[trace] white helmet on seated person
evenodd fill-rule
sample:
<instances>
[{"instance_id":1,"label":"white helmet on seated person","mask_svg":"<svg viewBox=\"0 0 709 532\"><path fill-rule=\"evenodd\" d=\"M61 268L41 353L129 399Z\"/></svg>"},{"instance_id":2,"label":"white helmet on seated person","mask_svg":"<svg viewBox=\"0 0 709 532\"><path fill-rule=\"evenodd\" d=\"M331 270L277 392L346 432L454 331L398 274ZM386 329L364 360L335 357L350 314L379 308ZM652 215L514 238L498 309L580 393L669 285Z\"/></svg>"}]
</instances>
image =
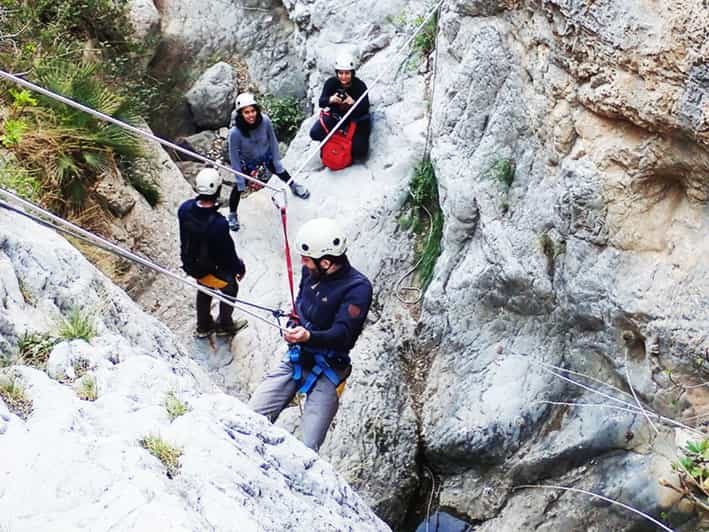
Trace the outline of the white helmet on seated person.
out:
<instances>
[{"instance_id":1,"label":"white helmet on seated person","mask_svg":"<svg viewBox=\"0 0 709 532\"><path fill-rule=\"evenodd\" d=\"M336 58L335 63L335 71L354 71L356 68L356 62L355 58L353 54L349 52L340 52Z\"/></svg>"},{"instance_id":2,"label":"white helmet on seated person","mask_svg":"<svg viewBox=\"0 0 709 532\"><path fill-rule=\"evenodd\" d=\"M257 103L252 93L242 93L237 96L235 103L236 107L236 112L246 107L257 105Z\"/></svg>"},{"instance_id":3,"label":"white helmet on seated person","mask_svg":"<svg viewBox=\"0 0 709 532\"><path fill-rule=\"evenodd\" d=\"M217 170L213 168L204 168L197 174L195 182L195 189L198 194L208 196L214 195L219 192L219 188L222 184L222 178Z\"/></svg>"},{"instance_id":4,"label":"white helmet on seated person","mask_svg":"<svg viewBox=\"0 0 709 532\"><path fill-rule=\"evenodd\" d=\"M296 237L296 244L297 252L301 255L317 260L325 256L341 256L347 251L347 238L344 232L340 226L335 220L328 218L317 218L306 222L300 229Z\"/></svg>"}]
</instances>

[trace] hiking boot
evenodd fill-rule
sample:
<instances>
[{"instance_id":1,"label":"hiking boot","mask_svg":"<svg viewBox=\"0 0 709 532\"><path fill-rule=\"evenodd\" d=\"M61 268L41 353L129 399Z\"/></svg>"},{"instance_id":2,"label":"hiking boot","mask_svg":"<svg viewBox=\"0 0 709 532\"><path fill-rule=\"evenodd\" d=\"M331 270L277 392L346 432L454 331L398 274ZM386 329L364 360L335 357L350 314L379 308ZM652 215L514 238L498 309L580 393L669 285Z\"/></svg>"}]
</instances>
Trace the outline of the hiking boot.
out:
<instances>
[{"instance_id":1,"label":"hiking boot","mask_svg":"<svg viewBox=\"0 0 709 532\"><path fill-rule=\"evenodd\" d=\"M215 331L214 324L211 324L207 327L202 327L198 326L193 333L195 338L201 339L206 338L211 335L211 333Z\"/></svg>"},{"instance_id":2,"label":"hiking boot","mask_svg":"<svg viewBox=\"0 0 709 532\"><path fill-rule=\"evenodd\" d=\"M292 181L289 186L293 194L298 197L302 199L306 199L310 196L310 192L303 185L299 184L294 181Z\"/></svg>"},{"instance_id":3,"label":"hiking boot","mask_svg":"<svg viewBox=\"0 0 709 532\"><path fill-rule=\"evenodd\" d=\"M216 329L216 336L231 336L237 334L241 330L248 326L248 321L245 319L237 319L231 323L225 324L217 324Z\"/></svg>"},{"instance_id":4,"label":"hiking boot","mask_svg":"<svg viewBox=\"0 0 709 532\"><path fill-rule=\"evenodd\" d=\"M228 218L228 222L230 230L235 232L239 230L240 226L236 213L231 212L233 213L229 213Z\"/></svg>"}]
</instances>

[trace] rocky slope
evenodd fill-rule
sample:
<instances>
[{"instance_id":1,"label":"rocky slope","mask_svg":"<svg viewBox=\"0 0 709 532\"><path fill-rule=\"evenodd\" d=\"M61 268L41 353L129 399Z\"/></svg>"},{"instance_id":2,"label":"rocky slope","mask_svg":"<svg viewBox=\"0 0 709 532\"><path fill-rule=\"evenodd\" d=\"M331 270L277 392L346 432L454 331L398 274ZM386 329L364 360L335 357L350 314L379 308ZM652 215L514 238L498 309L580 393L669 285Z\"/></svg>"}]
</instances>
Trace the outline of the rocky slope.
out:
<instances>
[{"instance_id":1,"label":"rocky slope","mask_svg":"<svg viewBox=\"0 0 709 532\"><path fill-rule=\"evenodd\" d=\"M286 530L302 522L317 530L388 530L330 466L281 429L274 428L239 401L219 391L185 353L165 326L148 316L59 236L5 210L0 213L0 272L2 299L0 342L4 356L15 348L25 332L56 334L60 319L78 306L91 319L97 335L90 340L61 341L51 350L45 371L23 365L2 369L3 388L9 377L23 392L24 402L13 397L0 402L0 512L2 527L14 531L43 529L76 530L87 527L96 530ZM138 442L152 435L181 450L178 468L167 468ZM187 412L172 421L164 405L170 392L187 406ZM94 381L95 401L79 399L85 380Z\"/></svg>"},{"instance_id":2,"label":"rocky slope","mask_svg":"<svg viewBox=\"0 0 709 532\"><path fill-rule=\"evenodd\" d=\"M299 178L313 191L309 201L290 199L290 230L315 215L338 216L351 234L351 261L374 280L375 302L366 331L353 353L354 371L334 425L321 452L386 522L402 530L425 511L429 496L424 471L433 472L435 505L465 518L477 530L650 530L638 516L572 493L519 489L521 485L547 483L587 489L632 505L655 516L668 511L672 526L693 529L691 516L673 508L676 497L658 481L675 479L669 464L677 458L676 434L664 429L657 434L638 411L548 403L600 403L606 400L549 372L550 364L588 375L619 388L611 393L633 406L628 380L649 407L680 420L702 414L706 399L702 386L709 347L709 279L706 260L708 163L707 142L707 8L701 0L662 4L648 0L587 2L580 0L456 0L442 4L436 51L426 67L404 67L394 51L408 37L401 21L422 14L427 6L418 2L375 2L290 1L241 6L226 2L159 2L162 32L196 54L224 50L249 66L249 76L262 87L294 82L313 103L340 47L353 48L364 61L357 74L368 83L383 76L372 92L374 126L369 161L334 174L311 162ZM272 328L256 320L226 348L209 349L188 339L194 317L192 294L161 278L140 293L139 302L181 336L188 352L226 392L246 400L266 369L283 355L284 346ZM445 225L441 255L421 309L406 308L395 296L395 283L411 262L413 242L396 224L414 165L422 156L430 116L432 157L437 176ZM287 307L280 221L265 190L247 198L240 207L243 229L234 237L249 269L240 296L271 306ZM308 149L307 119L284 160L291 172L299 167ZM287 410L279 424L298 434L297 408ZM177 250L176 235L169 231L160 244ZM596 388L601 384L570 373L563 373Z\"/></svg>"}]
</instances>

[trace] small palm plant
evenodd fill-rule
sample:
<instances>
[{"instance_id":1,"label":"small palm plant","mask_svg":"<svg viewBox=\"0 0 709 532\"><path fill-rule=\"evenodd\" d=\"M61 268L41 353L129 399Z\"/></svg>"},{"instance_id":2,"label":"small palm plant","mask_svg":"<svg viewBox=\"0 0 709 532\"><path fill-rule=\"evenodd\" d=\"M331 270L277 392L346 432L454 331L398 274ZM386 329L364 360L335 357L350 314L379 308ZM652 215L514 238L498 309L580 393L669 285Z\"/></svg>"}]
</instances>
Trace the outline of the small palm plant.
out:
<instances>
[{"instance_id":1,"label":"small palm plant","mask_svg":"<svg viewBox=\"0 0 709 532\"><path fill-rule=\"evenodd\" d=\"M92 115L45 96L39 96L37 106L25 107L22 115L24 120L34 123L33 127L24 132L15 149L18 157L26 160L45 175L45 184L57 191L57 197L75 212L82 209L93 184L104 171L117 168L118 157L136 158L142 154L140 143L133 134L117 126L98 119ZM129 123L136 123L139 117L131 111L126 99L113 92L97 77L95 65L86 63L72 63L56 60L37 69L37 82L46 88L107 115Z\"/></svg>"}]
</instances>

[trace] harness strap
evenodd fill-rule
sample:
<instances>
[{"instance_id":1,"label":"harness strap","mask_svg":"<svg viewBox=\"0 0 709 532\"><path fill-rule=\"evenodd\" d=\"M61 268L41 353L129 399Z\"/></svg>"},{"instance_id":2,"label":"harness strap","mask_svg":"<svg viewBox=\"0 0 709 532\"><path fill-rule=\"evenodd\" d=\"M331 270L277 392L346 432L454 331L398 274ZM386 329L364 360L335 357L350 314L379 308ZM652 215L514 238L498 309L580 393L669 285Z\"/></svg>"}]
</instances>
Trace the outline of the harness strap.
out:
<instances>
[{"instance_id":1,"label":"harness strap","mask_svg":"<svg viewBox=\"0 0 709 532\"><path fill-rule=\"evenodd\" d=\"M354 136L356 129L357 125L355 121L351 121L348 126L348 129L345 135L343 132L343 134L348 140L352 140ZM323 119L323 115L330 116L330 114L323 111L320 115L319 118L320 123L324 130L325 130L326 134L330 132L330 128L329 130Z\"/></svg>"},{"instance_id":2,"label":"harness strap","mask_svg":"<svg viewBox=\"0 0 709 532\"><path fill-rule=\"evenodd\" d=\"M301 349L298 344L292 344L289 348L288 353L289 359L292 364L294 368L292 376L293 380L300 381L302 378L302 366L300 363L300 357Z\"/></svg>"},{"instance_id":3,"label":"harness strap","mask_svg":"<svg viewBox=\"0 0 709 532\"><path fill-rule=\"evenodd\" d=\"M322 374L335 386L336 390L343 381L330 365L327 360L327 357L332 355L334 351L325 351L327 352L313 354L314 364L308 376L299 388L297 393L301 393L308 394ZM303 369L300 357L301 353L301 347L297 344L289 346L288 355L289 359L293 366L293 372L292 379L296 381L301 381L303 377Z\"/></svg>"}]
</instances>

